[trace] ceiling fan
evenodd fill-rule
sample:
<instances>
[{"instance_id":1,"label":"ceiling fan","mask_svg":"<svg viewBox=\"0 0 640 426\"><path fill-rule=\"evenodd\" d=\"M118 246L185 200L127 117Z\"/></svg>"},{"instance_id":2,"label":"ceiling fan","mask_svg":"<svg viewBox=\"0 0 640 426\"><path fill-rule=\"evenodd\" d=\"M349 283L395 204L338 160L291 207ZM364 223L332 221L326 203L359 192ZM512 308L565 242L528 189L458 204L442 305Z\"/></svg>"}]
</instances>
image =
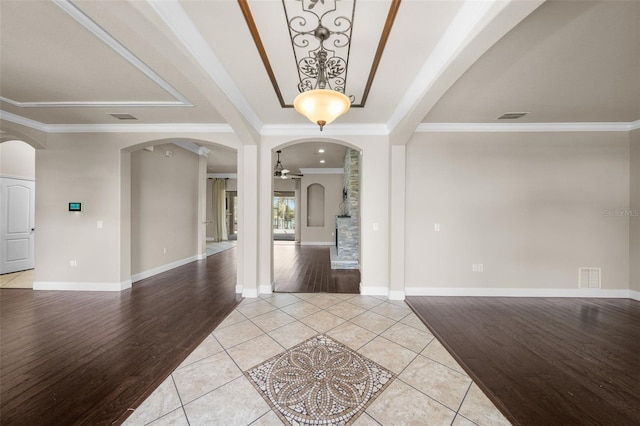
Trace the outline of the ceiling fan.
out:
<instances>
[{"instance_id":1,"label":"ceiling fan","mask_svg":"<svg viewBox=\"0 0 640 426\"><path fill-rule=\"evenodd\" d=\"M279 149L277 152L277 160L274 171L274 177L284 179L291 178L298 179L304 175L301 174L291 173L289 169L284 168L280 160L280 156L281 152Z\"/></svg>"}]
</instances>

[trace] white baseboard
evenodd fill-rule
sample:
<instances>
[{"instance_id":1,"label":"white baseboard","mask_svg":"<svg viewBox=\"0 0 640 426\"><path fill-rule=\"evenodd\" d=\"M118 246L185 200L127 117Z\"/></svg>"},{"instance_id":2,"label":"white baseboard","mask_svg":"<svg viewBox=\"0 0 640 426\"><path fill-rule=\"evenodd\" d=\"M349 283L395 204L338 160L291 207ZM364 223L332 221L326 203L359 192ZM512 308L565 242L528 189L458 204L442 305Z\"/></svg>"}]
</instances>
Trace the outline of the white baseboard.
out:
<instances>
[{"instance_id":1,"label":"white baseboard","mask_svg":"<svg viewBox=\"0 0 640 426\"><path fill-rule=\"evenodd\" d=\"M360 294L362 295L377 296L389 296L389 291L387 287L373 287L363 286L361 282L360 285Z\"/></svg>"},{"instance_id":2,"label":"white baseboard","mask_svg":"<svg viewBox=\"0 0 640 426\"><path fill-rule=\"evenodd\" d=\"M389 290L388 295L389 300L405 300L405 292L403 291L390 291Z\"/></svg>"},{"instance_id":3,"label":"white baseboard","mask_svg":"<svg viewBox=\"0 0 640 426\"><path fill-rule=\"evenodd\" d=\"M101 282L103 283L80 282L41 282L37 281L33 283L33 289L36 290L59 291L102 291L100 292L109 291L122 291L131 288L132 282L130 279L119 283L109 283Z\"/></svg>"},{"instance_id":4,"label":"white baseboard","mask_svg":"<svg viewBox=\"0 0 640 426\"><path fill-rule=\"evenodd\" d=\"M630 293L629 297L634 300L640 301L640 291L630 290L629 293Z\"/></svg>"},{"instance_id":5,"label":"white baseboard","mask_svg":"<svg viewBox=\"0 0 640 426\"><path fill-rule=\"evenodd\" d=\"M197 260L203 260L207 258L207 254L205 253L203 254L199 254L196 256Z\"/></svg>"},{"instance_id":6,"label":"white baseboard","mask_svg":"<svg viewBox=\"0 0 640 426\"><path fill-rule=\"evenodd\" d=\"M206 241L209 242L215 242L215 238L211 237L206 237Z\"/></svg>"},{"instance_id":7,"label":"white baseboard","mask_svg":"<svg viewBox=\"0 0 640 426\"><path fill-rule=\"evenodd\" d=\"M196 255L188 258L183 259L167 264L133 275L132 274L131 281L134 283L139 281L156 275L184 265L191 262L199 260L198 256Z\"/></svg>"},{"instance_id":8,"label":"white baseboard","mask_svg":"<svg viewBox=\"0 0 640 426\"><path fill-rule=\"evenodd\" d=\"M618 289L550 289L528 288L462 288L440 287L405 287L405 294L408 296L464 296L487 297L570 297L577 298L581 297L594 298L632 298L632 290ZM640 295L637 291L636 296Z\"/></svg>"},{"instance_id":9,"label":"white baseboard","mask_svg":"<svg viewBox=\"0 0 640 426\"><path fill-rule=\"evenodd\" d=\"M242 294L243 297L250 298L257 298L258 296L258 289L243 289Z\"/></svg>"},{"instance_id":10,"label":"white baseboard","mask_svg":"<svg viewBox=\"0 0 640 426\"><path fill-rule=\"evenodd\" d=\"M300 242L300 245L305 246L335 246L335 241L332 241L328 242Z\"/></svg>"},{"instance_id":11,"label":"white baseboard","mask_svg":"<svg viewBox=\"0 0 640 426\"><path fill-rule=\"evenodd\" d=\"M269 284L265 285L260 285L259 288L259 293L262 294L269 294L273 293L274 287L274 285L272 284Z\"/></svg>"}]
</instances>

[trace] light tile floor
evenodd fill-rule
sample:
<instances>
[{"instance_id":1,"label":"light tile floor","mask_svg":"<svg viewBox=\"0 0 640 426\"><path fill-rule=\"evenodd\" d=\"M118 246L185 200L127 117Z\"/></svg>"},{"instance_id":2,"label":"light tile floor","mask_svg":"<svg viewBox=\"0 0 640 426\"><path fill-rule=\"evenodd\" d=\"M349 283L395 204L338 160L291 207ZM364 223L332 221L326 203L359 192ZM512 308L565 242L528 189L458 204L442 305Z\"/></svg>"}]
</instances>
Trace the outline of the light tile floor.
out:
<instances>
[{"instance_id":1,"label":"light tile floor","mask_svg":"<svg viewBox=\"0 0 640 426\"><path fill-rule=\"evenodd\" d=\"M404 302L388 301L384 298L356 295L316 293L312 294L273 294L243 301L126 421L126 425L276 425L283 424L242 373L248 369L319 333L326 334L395 373L397 377L355 422L355 426L374 425L510 425L502 415Z\"/></svg>"},{"instance_id":2,"label":"light tile floor","mask_svg":"<svg viewBox=\"0 0 640 426\"><path fill-rule=\"evenodd\" d=\"M34 269L12 273L0 275L0 288L33 288L34 274Z\"/></svg>"}]
</instances>

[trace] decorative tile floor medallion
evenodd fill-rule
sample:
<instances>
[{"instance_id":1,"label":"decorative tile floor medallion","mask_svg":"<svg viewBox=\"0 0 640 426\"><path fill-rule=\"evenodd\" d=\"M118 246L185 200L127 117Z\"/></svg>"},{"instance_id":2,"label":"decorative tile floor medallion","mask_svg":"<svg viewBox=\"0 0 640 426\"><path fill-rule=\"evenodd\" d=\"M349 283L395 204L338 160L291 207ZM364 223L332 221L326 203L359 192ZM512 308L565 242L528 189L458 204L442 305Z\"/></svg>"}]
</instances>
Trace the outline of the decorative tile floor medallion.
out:
<instances>
[{"instance_id":1,"label":"decorative tile floor medallion","mask_svg":"<svg viewBox=\"0 0 640 426\"><path fill-rule=\"evenodd\" d=\"M347 425L352 423L395 378L394 374L372 361L324 335L320 334L305 341L249 370L245 374L264 398L285 423L296 425Z\"/></svg>"}]
</instances>

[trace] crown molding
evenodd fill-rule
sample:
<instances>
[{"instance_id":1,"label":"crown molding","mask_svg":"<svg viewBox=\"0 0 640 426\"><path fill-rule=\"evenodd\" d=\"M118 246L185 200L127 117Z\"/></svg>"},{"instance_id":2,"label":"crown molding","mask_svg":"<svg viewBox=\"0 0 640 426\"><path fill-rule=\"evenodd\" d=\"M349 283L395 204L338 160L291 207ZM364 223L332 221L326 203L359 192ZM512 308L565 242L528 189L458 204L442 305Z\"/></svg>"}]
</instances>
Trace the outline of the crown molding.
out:
<instances>
[{"instance_id":1,"label":"crown molding","mask_svg":"<svg viewBox=\"0 0 640 426\"><path fill-rule=\"evenodd\" d=\"M86 107L102 107L106 108L135 107L192 107L192 104L179 101L110 101L106 102L96 101L87 102L81 101L39 102L41 101L31 102L20 102L4 97L0 96L0 101L4 102L20 108L55 108Z\"/></svg>"},{"instance_id":2,"label":"crown molding","mask_svg":"<svg viewBox=\"0 0 640 426\"><path fill-rule=\"evenodd\" d=\"M456 15L440 38L408 89L400 101L386 124L389 129L395 129L406 115L418 104L420 100L459 52L471 36L481 21L491 11L493 5L498 2L494 0L481 2L470 0L465 0L460 7Z\"/></svg>"},{"instance_id":3,"label":"crown molding","mask_svg":"<svg viewBox=\"0 0 640 426\"><path fill-rule=\"evenodd\" d=\"M197 155L206 157L210 152L210 150L204 147L202 147L193 142L189 141L177 140L172 142L173 144L182 148Z\"/></svg>"},{"instance_id":4,"label":"crown molding","mask_svg":"<svg viewBox=\"0 0 640 426\"><path fill-rule=\"evenodd\" d=\"M228 98L254 129L258 132L263 124L245 97L203 36L199 31L178 0L152 1L148 0L150 5L183 45L193 56L211 78L220 88Z\"/></svg>"},{"instance_id":5,"label":"crown molding","mask_svg":"<svg viewBox=\"0 0 640 426\"><path fill-rule=\"evenodd\" d=\"M323 131L321 132L316 124L288 124L264 125L260 133L263 136L305 136L317 138L322 137L341 136L346 135L351 136L355 135L384 136L388 136L389 132L388 127L384 124L333 124L325 126Z\"/></svg>"},{"instance_id":6,"label":"crown molding","mask_svg":"<svg viewBox=\"0 0 640 426\"><path fill-rule=\"evenodd\" d=\"M0 120L3 120L17 124L36 130L44 132L47 132L47 125L43 123L14 114L6 111L0 110Z\"/></svg>"},{"instance_id":7,"label":"crown molding","mask_svg":"<svg viewBox=\"0 0 640 426\"><path fill-rule=\"evenodd\" d=\"M44 132L51 133L174 133L178 132L193 133L234 133L233 129L227 124L203 123L161 123L139 124L135 123L123 124L46 124L8 112L0 110L0 119Z\"/></svg>"},{"instance_id":8,"label":"crown molding","mask_svg":"<svg viewBox=\"0 0 640 426\"><path fill-rule=\"evenodd\" d=\"M50 133L171 133L179 132L198 133L235 133L229 124L202 123L110 124L47 124L20 116L0 109L0 119L40 131ZM632 122L612 122L538 123L422 123L415 129L415 133L446 132L627 132L640 129L640 120ZM265 125L262 129L261 136L280 136L337 137L346 135L385 136L389 134L386 125L382 124L363 125L347 124L327 126L322 134L314 124L307 125Z\"/></svg>"},{"instance_id":9,"label":"crown molding","mask_svg":"<svg viewBox=\"0 0 640 426\"><path fill-rule=\"evenodd\" d=\"M300 168L301 175L302 174L344 174L344 169L342 168Z\"/></svg>"},{"instance_id":10,"label":"crown molding","mask_svg":"<svg viewBox=\"0 0 640 426\"><path fill-rule=\"evenodd\" d=\"M584 122L562 123L421 123L415 130L416 133L436 132L628 132L635 129L640 128L640 120L633 122Z\"/></svg>"},{"instance_id":11,"label":"crown molding","mask_svg":"<svg viewBox=\"0 0 640 426\"><path fill-rule=\"evenodd\" d=\"M169 133L182 132L205 133L233 133L233 129L227 124L188 123L157 123L155 124L92 124L82 125L54 124L46 125L46 131L50 133L148 133Z\"/></svg>"},{"instance_id":12,"label":"crown molding","mask_svg":"<svg viewBox=\"0 0 640 426\"><path fill-rule=\"evenodd\" d=\"M4 97L0 98L3 101L20 108L76 107L135 107L139 106L148 107L163 107L194 106L183 95L137 57L94 21L68 0L53 0L55 4L81 25L112 49L124 59L177 100L175 101L116 101L102 102L98 101L86 102L79 101L67 102L21 102Z\"/></svg>"}]
</instances>

